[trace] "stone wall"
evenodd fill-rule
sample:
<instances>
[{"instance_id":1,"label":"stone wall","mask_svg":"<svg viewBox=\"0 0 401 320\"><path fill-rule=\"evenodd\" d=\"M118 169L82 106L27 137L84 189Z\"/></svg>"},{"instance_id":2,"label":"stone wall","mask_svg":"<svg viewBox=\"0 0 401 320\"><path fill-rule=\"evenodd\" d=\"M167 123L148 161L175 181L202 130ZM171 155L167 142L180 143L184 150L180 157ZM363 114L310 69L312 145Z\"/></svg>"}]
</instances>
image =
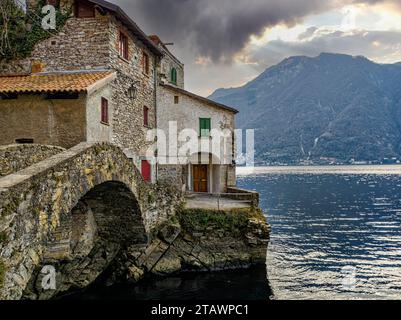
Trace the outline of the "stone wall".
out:
<instances>
[{"instance_id":1,"label":"stone wall","mask_svg":"<svg viewBox=\"0 0 401 320\"><path fill-rule=\"evenodd\" d=\"M63 221L62 217L68 216L81 199L97 186L110 182L119 182L126 187L137 201L143 226L147 234L152 234L152 230L172 216L182 200L181 193L172 186L152 185L144 182L139 172L132 163L118 147L104 143L82 143L77 146L16 173L0 179L0 232L3 236L0 242L0 264L4 265L5 273L3 282L0 286L0 297L7 299L19 299L26 288L34 271L42 263L49 239L52 239ZM115 224L120 229L119 234L125 234L123 229L126 224ZM125 201L119 200L114 206L119 207ZM90 274L90 269L79 269L84 270ZM114 199L121 199L115 195ZM130 211L124 210L126 215ZM114 258L112 253L109 258Z\"/></svg>"},{"instance_id":2,"label":"stone wall","mask_svg":"<svg viewBox=\"0 0 401 320\"><path fill-rule=\"evenodd\" d=\"M187 184L187 176L185 175L186 171L184 170L184 166L178 165L159 165L158 168L158 180L163 181L169 181L169 182L178 186L182 186Z\"/></svg>"},{"instance_id":3,"label":"stone wall","mask_svg":"<svg viewBox=\"0 0 401 320\"><path fill-rule=\"evenodd\" d=\"M86 140L86 95L81 94L78 99L58 100L45 99L42 95L25 95L20 95L14 100L0 100L0 126L1 130L0 141L0 145L5 145L14 144L17 139L33 139L34 143L46 145L54 145L69 148L77 144Z\"/></svg>"},{"instance_id":4,"label":"stone wall","mask_svg":"<svg viewBox=\"0 0 401 320\"><path fill-rule=\"evenodd\" d=\"M64 151L64 149L59 147L52 146L48 146L32 144L20 144L16 145L0 146L0 177L2 177L19 171L52 156Z\"/></svg>"},{"instance_id":5,"label":"stone wall","mask_svg":"<svg viewBox=\"0 0 401 320\"><path fill-rule=\"evenodd\" d=\"M121 31L129 35L128 30L113 18L109 26L110 56L109 67L118 70L118 78L112 83L113 91L113 103L114 107L113 128L113 143L119 146L123 149L140 157L145 157L147 149L152 143L146 143L146 135L148 130L156 127L155 97L155 75L156 57L140 41L136 40L133 36L129 37L129 44L128 61L121 57L118 52L118 46L119 32ZM134 101L127 96L128 89L133 85L137 90L137 95ZM145 74L143 64L144 54L149 55L149 74ZM149 110L148 118L149 120L148 126L144 126L144 112L143 112L145 105ZM139 161L137 165L139 168Z\"/></svg>"},{"instance_id":6,"label":"stone wall","mask_svg":"<svg viewBox=\"0 0 401 320\"><path fill-rule=\"evenodd\" d=\"M228 195L226 195L226 197L237 200L249 200L251 204L252 207L257 208L259 207L260 200L260 196L258 192L249 190L247 190L235 187L230 187L228 188L227 189Z\"/></svg>"},{"instance_id":7,"label":"stone wall","mask_svg":"<svg viewBox=\"0 0 401 320\"><path fill-rule=\"evenodd\" d=\"M72 16L67 21L61 31L53 36L38 43L28 58L10 63L3 72L12 73L30 73L32 62L40 62L43 66L43 71L48 72L66 70L85 70L100 68L105 68L108 64L109 59L108 34L109 16L100 14L96 9L96 14L95 18L76 18ZM69 9L73 14L73 0L61 0L61 6L64 12Z\"/></svg>"},{"instance_id":8,"label":"stone wall","mask_svg":"<svg viewBox=\"0 0 401 320\"><path fill-rule=\"evenodd\" d=\"M164 82L178 87L184 89L185 85L185 81L184 66L170 51L163 46L164 45L159 44L159 48L164 52L164 56L160 64L159 71L160 80ZM171 72L174 67L177 72L177 84L172 83L171 78Z\"/></svg>"},{"instance_id":9,"label":"stone wall","mask_svg":"<svg viewBox=\"0 0 401 320\"><path fill-rule=\"evenodd\" d=\"M98 68L104 68L108 65L109 57L108 32L109 18L107 15L102 15L96 12L96 18L77 18L73 17L68 19L64 27L58 34L47 39L36 45L30 59L32 61L39 61L44 63L44 71L48 72L66 70L90 70Z\"/></svg>"}]
</instances>

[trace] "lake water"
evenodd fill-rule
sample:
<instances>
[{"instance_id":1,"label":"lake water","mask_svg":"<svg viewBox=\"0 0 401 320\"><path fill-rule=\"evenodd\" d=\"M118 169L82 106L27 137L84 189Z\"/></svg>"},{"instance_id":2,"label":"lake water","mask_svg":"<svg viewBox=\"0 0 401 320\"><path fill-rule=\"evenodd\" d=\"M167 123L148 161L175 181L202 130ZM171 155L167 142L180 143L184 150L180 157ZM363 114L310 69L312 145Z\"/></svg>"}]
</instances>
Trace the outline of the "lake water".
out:
<instances>
[{"instance_id":1,"label":"lake water","mask_svg":"<svg viewBox=\"0 0 401 320\"><path fill-rule=\"evenodd\" d=\"M268 214L268 220L272 227L271 243L268 250L267 269L270 284L275 299L401 299L401 166L364 166L362 167L299 167L259 168L254 171L244 170L239 178L239 186L256 190L261 193L261 206Z\"/></svg>"},{"instance_id":2,"label":"lake water","mask_svg":"<svg viewBox=\"0 0 401 320\"><path fill-rule=\"evenodd\" d=\"M401 166L344 166L339 167L278 167L258 168L254 170L239 169L238 183L240 187L256 190L260 193L262 206L272 227L271 241L267 256L267 280L265 267L253 269L207 274L183 274L161 279L148 279L134 285L121 285L109 287L97 285L84 292L66 297L72 299L138 299L142 300L175 299L238 299L267 300L273 293L273 299L401 299Z\"/></svg>"}]
</instances>

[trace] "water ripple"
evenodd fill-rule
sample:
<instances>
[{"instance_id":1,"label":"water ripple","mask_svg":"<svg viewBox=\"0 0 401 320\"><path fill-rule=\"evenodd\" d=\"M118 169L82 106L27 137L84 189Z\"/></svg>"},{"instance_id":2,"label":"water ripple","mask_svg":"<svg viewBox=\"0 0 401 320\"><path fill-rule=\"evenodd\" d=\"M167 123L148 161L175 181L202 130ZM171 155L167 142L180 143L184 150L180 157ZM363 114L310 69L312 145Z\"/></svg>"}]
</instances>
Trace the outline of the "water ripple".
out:
<instances>
[{"instance_id":1,"label":"water ripple","mask_svg":"<svg viewBox=\"0 0 401 320\"><path fill-rule=\"evenodd\" d=\"M296 168L286 171L282 168L274 169L259 169L257 174L248 174L241 177L239 183L242 188L255 189L261 193L261 205L268 214L268 219L272 227L272 237L267 259L269 281L276 299L401 299L401 186L400 167L382 167L346 168L342 171L337 167L333 173L327 168L323 170Z\"/></svg>"}]
</instances>

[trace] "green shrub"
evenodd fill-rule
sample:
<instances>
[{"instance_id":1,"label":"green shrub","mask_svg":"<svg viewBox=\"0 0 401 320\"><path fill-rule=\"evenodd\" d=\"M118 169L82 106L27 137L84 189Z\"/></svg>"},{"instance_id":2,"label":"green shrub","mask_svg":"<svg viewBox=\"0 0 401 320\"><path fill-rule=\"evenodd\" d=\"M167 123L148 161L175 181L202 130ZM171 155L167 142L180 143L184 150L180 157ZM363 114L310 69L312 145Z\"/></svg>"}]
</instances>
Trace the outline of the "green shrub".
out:
<instances>
[{"instance_id":1,"label":"green shrub","mask_svg":"<svg viewBox=\"0 0 401 320\"><path fill-rule=\"evenodd\" d=\"M6 232L0 232L0 245L7 241L8 238Z\"/></svg>"},{"instance_id":2,"label":"green shrub","mask_svg":"<svg viewBox=\"0 0 401 320\"><path fill-rule=\"evenodd\" d=\"M242 235L247 227L249 219L255 216L255 212L248 209L242 209L227 211L223 211L204 209L183 209L178 215L180 223L183 229L187 231L201 230L205 230L209 227L211 227L229 232L235 235Z\"/></svg>"}]
</instances>

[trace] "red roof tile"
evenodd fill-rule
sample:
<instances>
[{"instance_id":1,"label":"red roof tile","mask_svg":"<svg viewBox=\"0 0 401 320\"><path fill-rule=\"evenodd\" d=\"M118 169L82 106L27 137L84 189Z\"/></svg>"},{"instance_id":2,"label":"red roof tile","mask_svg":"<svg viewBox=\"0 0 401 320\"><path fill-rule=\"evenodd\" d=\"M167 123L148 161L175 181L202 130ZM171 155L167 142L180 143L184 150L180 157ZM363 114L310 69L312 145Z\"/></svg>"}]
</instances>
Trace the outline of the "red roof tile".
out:
<instances>
[{"instance_id":1,"label":"red roof tile","mask_svg":"<svg viewBox=\"0 0 401 320\"><path fill-rule=\"evenodd\" d=\"M100 71L98 72L64 73L44 74L19 75L17 76L0 76L0 93L40 93L63 92L83 92L87 91L87 88L99 81L114 73L111 71Z\"/></svg>"}]
</instances>

